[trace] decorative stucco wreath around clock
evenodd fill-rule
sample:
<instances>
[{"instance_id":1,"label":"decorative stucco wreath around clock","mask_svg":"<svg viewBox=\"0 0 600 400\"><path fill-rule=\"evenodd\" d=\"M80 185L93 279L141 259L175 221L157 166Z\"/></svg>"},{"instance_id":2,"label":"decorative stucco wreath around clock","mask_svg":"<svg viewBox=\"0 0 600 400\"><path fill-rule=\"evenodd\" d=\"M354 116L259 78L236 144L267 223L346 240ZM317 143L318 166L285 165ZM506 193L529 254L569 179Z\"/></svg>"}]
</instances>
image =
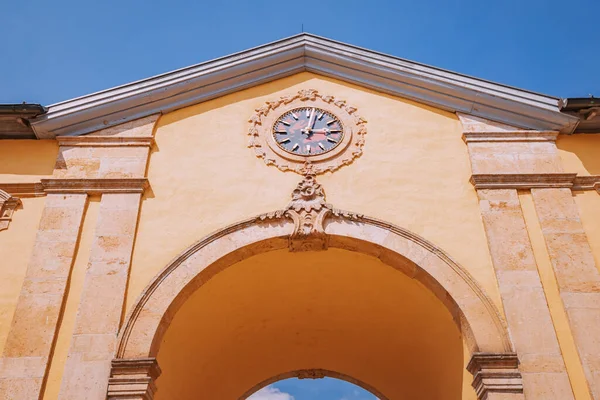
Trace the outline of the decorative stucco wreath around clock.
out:
<instances>
[{"instance_id":1,"label":"decorative stucco wreath around clock","mask_svg":"<svg viewBox=\"0 0 600 400\"><path fill-rule=\"evenodd\" d=\"M256 109L249 121L250 125L248 132L250 138L248 147L253 148L258 158L262 158L267 165L274 165L282 171L293 171L300 174L306 174L306 165L310 164L311 173L318 174L335 170L350 163L362 153L366 131L366 120L357 114L357 109L330 95L325 96L312 89L304 89L291 96L283 96L274 101L268 101L262 106Z\"/></svg>"}]
</instances>

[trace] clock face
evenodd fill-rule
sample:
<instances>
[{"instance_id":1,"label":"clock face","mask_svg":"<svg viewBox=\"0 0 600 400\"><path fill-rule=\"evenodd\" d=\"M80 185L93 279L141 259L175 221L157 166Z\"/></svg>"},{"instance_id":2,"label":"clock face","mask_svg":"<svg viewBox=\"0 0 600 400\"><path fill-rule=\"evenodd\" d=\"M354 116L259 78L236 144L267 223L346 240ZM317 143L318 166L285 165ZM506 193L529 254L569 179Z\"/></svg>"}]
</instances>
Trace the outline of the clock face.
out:
<instances>
[{"instance_id":1,"label":"clock face","mask_svg":"<svg viewBox=\"0 0 600 400\"><path fill-rule=\"evenodd\" d=\"M308 156L323 154L337 147L342 141L344 133L342 124L338 118L330 112L314 107L303 107L294 109L287 112L277 119L273 126L273 137L278 146L282 149L295 155Z\"/></svg>"}]
</instances>

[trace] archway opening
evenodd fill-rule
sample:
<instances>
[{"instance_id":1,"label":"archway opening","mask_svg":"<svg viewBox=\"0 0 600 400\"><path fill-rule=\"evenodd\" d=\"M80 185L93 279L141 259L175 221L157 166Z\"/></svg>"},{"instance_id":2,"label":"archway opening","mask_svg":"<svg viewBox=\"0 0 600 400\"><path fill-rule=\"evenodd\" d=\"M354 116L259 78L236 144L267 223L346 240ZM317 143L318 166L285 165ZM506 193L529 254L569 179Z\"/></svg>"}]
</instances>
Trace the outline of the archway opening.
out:
<instances>
[{"instance_id":1,"label":"archway opening","mask_svg":"<svg viewBox=\"0 0 600 400\"><path fill-rule=\"evenodd\" d=\"M337 400L341 399L348 400L384 400L362 387L344 380L334 378L327 377L313 380L294 378L283 379L263 387L252 394L244 400Z\"/></svg>"},{"instance_id":2,"label":"archway opening","mask_svg":"<svg viewBox=\"0 0 600 400\"><path fill-rule=\"evenodd\" d=\"M217 273L190 295L174 316L162 338L157 355L163 373L157 381L156 400L207 398L242 400L271 382L274 377L281 378L294 371L327 370L349 377L389 400L414 398L475 399L465 367L469 357L460 331L452 314L441 300L420 282L405 275L398 266L392 267L371 256L346 250L332 248L322 252L291 253L284 249L255 255L238 262Z\"/></svg>"}]
</instances>

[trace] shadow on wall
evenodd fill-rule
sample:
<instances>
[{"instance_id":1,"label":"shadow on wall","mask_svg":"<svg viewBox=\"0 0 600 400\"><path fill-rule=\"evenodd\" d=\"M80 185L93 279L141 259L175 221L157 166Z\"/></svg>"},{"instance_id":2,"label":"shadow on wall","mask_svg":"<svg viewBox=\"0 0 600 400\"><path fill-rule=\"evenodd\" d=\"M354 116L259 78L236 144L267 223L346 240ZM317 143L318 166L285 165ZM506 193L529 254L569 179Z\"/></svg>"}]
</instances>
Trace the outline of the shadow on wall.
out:
<instances>
[{"instance_id":1,"label":"shadow on wall","mask_svg":"<svg viewBox=\"0 0 600 400\"><path fill-rule=\"evenodd\" d=\"M19 175L46 176L52 175L58 152L58 143L54 140L2 140L0 143L0 182L8 181L1 175Z\"/></svg>"},{"instance_id":2,"label":"shadow on wall","mask_svg":"<svg viewBox=\"0 0 600 400\"><path fill-rule=\"evenodd\" d=\"M600 149L600 135L592 134L577 134L568 136L560 135L557 141L557 146L564 161L566 172L572 172L583 173L582 168L591 175L600 175L600 157L597 156Z\"/></svg>"}]
</instances>

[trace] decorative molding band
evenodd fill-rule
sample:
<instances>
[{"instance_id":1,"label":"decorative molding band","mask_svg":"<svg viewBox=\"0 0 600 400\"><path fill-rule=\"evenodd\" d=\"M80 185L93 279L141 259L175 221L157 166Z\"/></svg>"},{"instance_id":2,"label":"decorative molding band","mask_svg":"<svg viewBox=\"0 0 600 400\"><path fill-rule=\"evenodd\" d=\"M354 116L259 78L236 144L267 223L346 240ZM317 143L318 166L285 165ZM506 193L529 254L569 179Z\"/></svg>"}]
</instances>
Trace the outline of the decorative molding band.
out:
<instances>
[{"instance_id":1,"label":"decorative molding band","mask_svg":"<svg viewBox=\"0 0 600 400\"><path fill-rule=\"evenodd\" d=\"M14 211L21 203L20 199L12 196L8 193L0 189L0 231L8 229Z\"/></svg>"},{"instance_id":2,"label":"decorative molding band","mask_svg":"<svg viewBox=\"0 0 600 400\"><path fill-rule=\"evenodd\" d=\"M111 364L111 371L108 385L107 400L152 400L156 391L155 381L161 373L161 371L155 358L141 358L139 359L114 359Z\"/></svg>"},{"instance_id":3,"label":"decorative molding band","mask_svg":"<svg viewBox=\"0 0 600 400\"><path fill-rule=\"evenodd\" d=\"M479 400L486 400L489 393L523 393L523 386L522 377L518 367L519 361L516 353L474 353L466 369L473 375L473 385Z\"/></svg>"},{"instance_id":4,"label":"decorative molding band","mask_svg":"<svg viewBox=\"0 0 600 400\"><path fill-rule=\"evenodd\" d=\"M572 188L576 175L575 173L550 173L546 174L473 174L470 181L474 185L475 189L520 189L543 188Z\"/></svg>"},{"instance_id":5,"label":"decorative molding band","mask_svg":"<svg viewBox=\"0 0 600 400\"><path fill-rule=\"evenodd\" d=\"M150 137L133 137L111 136L89 136L59 136L56 138L60 146L79 147L151 147L154 143L154 138Z\"/></svg>"},{"instance_id":6,"label":"decorative molding band","mask_svg":"<svg viewBox=\"0 0 600 400\"><path fill-rule=\"evenodd\" d=\"M0 183L0 190L4 191L8 193L13 196L24 197L39 197L47 195L45 194L43 186L41 182L35 182L33 183Z\"/></svg>"},{"instance_id":7,"label":"decorative molding band","mask_svg":"<svg viewBox=\"0 0 600 400\"><path fill-rule=\"evenodd\" d=\"M589 176L577 176L574 180L572 190L597 190L600 194L600 175L593 175Z\"/></svg>"},{"instance_id":8,"label":"decorative molding band","mask_svg":"<svg viewBox=\"0 0 600 400\"><path fill-rule=\"evenodd\" d=\"M540 131L519 130L515 131L479 132L463 132L463 139L465 143L490 142L555 142L559 133L558 131Z\"/></svg>"},{"instance_id":9,"label":"decorative molding band","mask_svg":"<svg viewBox=\"0 0 600 400\"><path fill-rule=\"evenodd\" d=\"M123 178L121 179L42 179L41 182L45 193L78 194L129 193L143 193L149 185L147 178Z\"/></svg>"}]
</instances>

